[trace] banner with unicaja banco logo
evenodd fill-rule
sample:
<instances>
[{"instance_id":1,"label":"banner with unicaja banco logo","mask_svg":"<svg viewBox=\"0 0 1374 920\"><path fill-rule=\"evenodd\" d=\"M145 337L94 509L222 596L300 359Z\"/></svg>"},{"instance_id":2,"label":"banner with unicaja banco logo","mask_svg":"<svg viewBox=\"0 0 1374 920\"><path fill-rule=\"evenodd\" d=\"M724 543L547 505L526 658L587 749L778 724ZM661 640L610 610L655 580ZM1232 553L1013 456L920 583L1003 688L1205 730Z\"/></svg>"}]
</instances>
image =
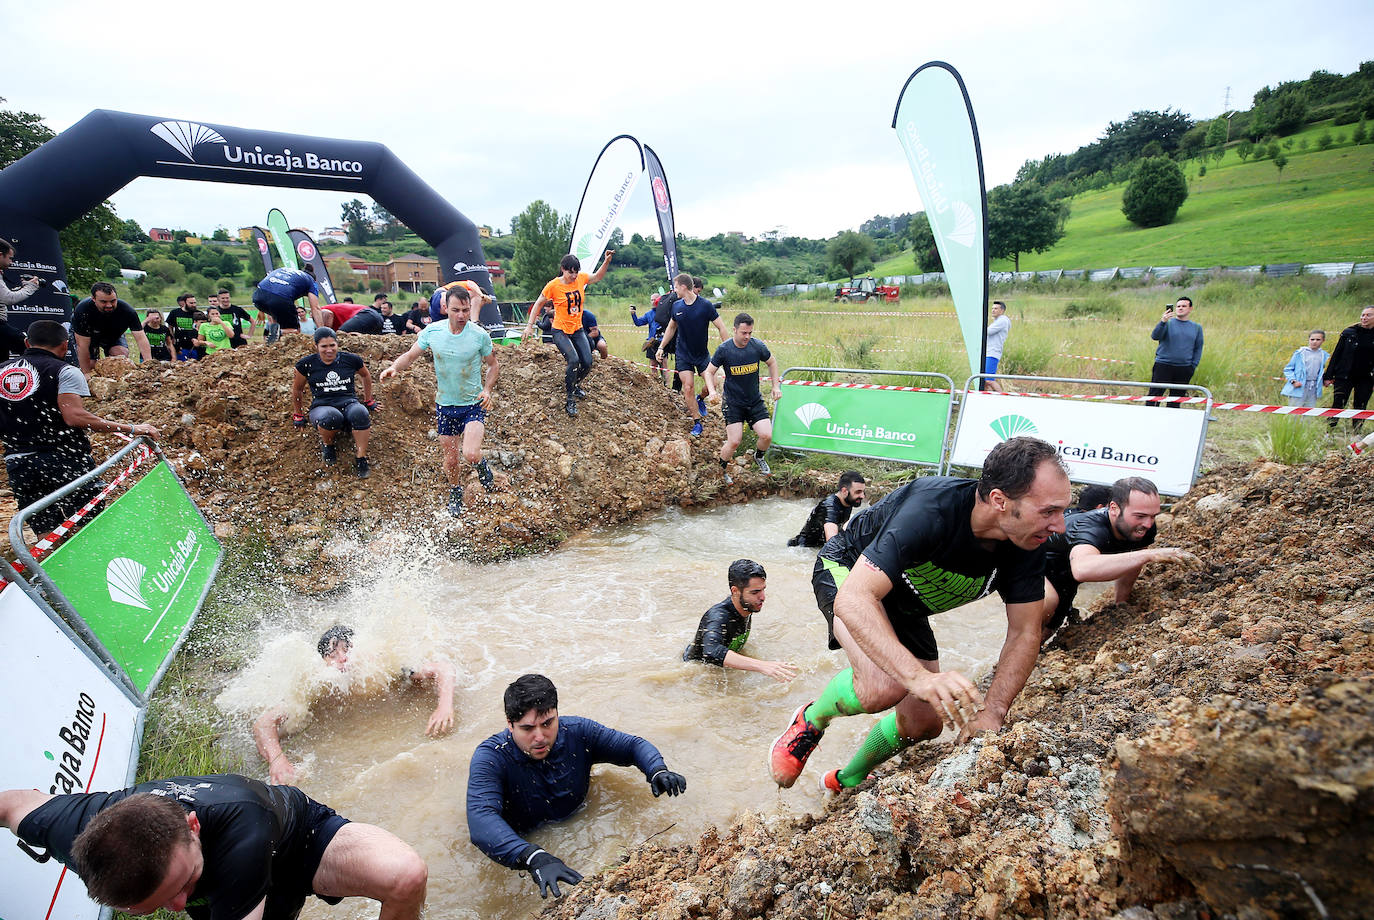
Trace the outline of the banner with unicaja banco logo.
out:
<instances>
[{"instance_id":1,"label":"banner with unicaja banco logo","mask_svg":"<svg viewBox=\"0 0 1374 920\"><path fill-rule=\"evenodd\" d=\"M783 395L774 408L774 443L784 448L939 466L942 460L951 400L950 394L924 392L904 387L869 387L849 385L809 385L803 381L783 380Z\"/></svg>"},{"instance_id":2,"label":"banner with unicaja banco logo","mask_svg":"<svg viewBox=\"0 0 1374 920\"><path fill-rule=\"evenodd\" d=\"M167 464L161 462L42 562L43 568L118 662L140 692L145 692L189 627L213 579L223 549Z\"/></svg>"}]
</instances>

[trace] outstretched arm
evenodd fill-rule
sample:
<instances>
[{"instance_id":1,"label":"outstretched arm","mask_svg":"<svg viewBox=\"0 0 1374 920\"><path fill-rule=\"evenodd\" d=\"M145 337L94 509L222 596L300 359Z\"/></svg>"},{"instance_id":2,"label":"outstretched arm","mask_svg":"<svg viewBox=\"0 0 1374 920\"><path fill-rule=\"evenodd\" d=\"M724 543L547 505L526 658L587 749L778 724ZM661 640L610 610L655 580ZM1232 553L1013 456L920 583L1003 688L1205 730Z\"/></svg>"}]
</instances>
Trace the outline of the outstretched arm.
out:
<instances>
[{"instance_id":1,"label":"outstretched arm","mask_svg":"<svg viewBox=\"0 0 1374 920\"><path fill-rule=\"evenodd\" d=\"M756 659L728 649L724 656L722 665L726 667L760 673L768 676L781 683L787 683L797 675L797 668L793 663Z\"/></svg>"},{"instance_id":2,"label":"outstretched arm","mask_svg":"<svg viewBox=\"0 0 1374 920\"><path fill-rule=\"evenodd\" d=\"M426 734L431 737L437 737L450 731L453 726L453 694L455 683L455 670L451 662L441 659L437 659L425 663L414 673L414 677L434 681L436 685L436 707L429 719L426 728Z\"/></svg>"},{"instance_id":3,"label":"outstretched arm","mask_svg":"<svg viewBox=\"0 0 1374 920\"><path fill-rule=\"evenodd\" d=\"M596 283L603 279L608 272L615 250L605 250L604 258L602 263L595 273L589 279L588 284Z\"/></svg>"},{"instance_id":4,"label":"outstretched arm","mask_svg":"<svg viewBox=\"0 0 1374 920\"><path fill-rule=\"evenodd\" d=\"M297 775L295 767L285 755L280 742L280 728L285 719L285 713L278 708L272 708L263 713L253 724L253 734L259 753L268 764L270 783L281 785L290 785L296 783Z\"/></svg>"},{"instance_id":5,"label":"outstretched arm","mask_svg":"<svg viewBox=\"0 0 1374 920\"><path fill-rule=\"evenodd\" d=\"M1023 688L1037 660L1042 638L1043 613L1041 600L1033 602L1007 605L1008 629L992 682L986 695L985 708L961 729L959 741L964 741L984 731L995 731L1003 725L1010 707Z\"/></svg>"},{"instance_id":6,"label":"outstretched arm","mask_svg":"<svg viewBox=\"0 0 1374 920\"><path fill-rule=\"evenodd\" d=\"M466 798L466 812L470 841L491 859L509 868L520 870L527 868L527 860L538 850L517 834L502 814L504 798L501 766L494 753L479 745L471 760Z\"/></svg>"},{"instance_id":7,"label":"outstretched arm","mask_svg":"<svg viewBox=\"0 0 1374 920\"><path fill-rule=\"evenodd\" d=\"M523 332L521 340L522 344L528 340L532 333L533 328L536 321L539 316L543 306L549 299L541 293L536 300L531 306L528 313L527 322Z\"/></svg>"},{"instance_id":8,"label":"outstretched arm","mask_svg":"<svg viewBox=\"0 0 1374 920\"><path fill-rule=\"evenodd\" d=\"M392 364L381 372L379 379L384 380L395 376L409 367L422 353L422 349L417 341L411 348L394 360Z\"/></svg>"}]
</instances>

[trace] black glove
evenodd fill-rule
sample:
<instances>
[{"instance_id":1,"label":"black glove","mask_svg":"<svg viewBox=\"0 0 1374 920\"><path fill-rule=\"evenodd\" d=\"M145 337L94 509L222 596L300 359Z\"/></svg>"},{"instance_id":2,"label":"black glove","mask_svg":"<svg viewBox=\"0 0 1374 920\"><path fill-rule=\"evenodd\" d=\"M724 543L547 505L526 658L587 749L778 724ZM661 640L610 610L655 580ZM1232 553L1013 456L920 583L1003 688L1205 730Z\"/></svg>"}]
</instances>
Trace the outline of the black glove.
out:
<instances>
[{"instance_id":1,"label":"black glove","mask_svg":"<svg viewBox=\"0 0 1374 920\"><path fill-rule=\"evenodd\" d=\"M654 796L657 797L666 792L669 796L675 796L684 792L687 784L684 776L670 771L665 768L659 770L652 775L649 780Z\"/></svg>"},{"instance_id":2,"label":"black glove","mask_svg":"<svg viewBox=\"0 0 1374 920\"><path fill-rule=\"evenodd\" d=\"M561 860L542 850L538 850L528 860L527 867L540 890L541 898L546 898L550 889L556 898L563 896L558 886L559 881L572 885L578 884L582 880L583 876L565 865Z\"/></svg>"}]
</instances>

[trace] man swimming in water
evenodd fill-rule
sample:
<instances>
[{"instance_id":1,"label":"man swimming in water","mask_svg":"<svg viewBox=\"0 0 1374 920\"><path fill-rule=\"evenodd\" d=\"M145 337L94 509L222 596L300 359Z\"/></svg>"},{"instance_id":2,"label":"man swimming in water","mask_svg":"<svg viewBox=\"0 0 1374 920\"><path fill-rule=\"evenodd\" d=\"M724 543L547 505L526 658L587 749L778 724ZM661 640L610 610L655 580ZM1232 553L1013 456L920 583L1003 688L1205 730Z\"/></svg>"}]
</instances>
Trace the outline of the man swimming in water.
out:
<instances>
[{"instance_id":1,"label":"man swimming in water","mask_svg":"<svg viewBox=\"0 0 1374 920\"><path fill-rule=\"evenodd\" d=\"M854 510L863 504L866 490L866 481L860 472L850 470L840 476L838 490L820 501L813 509L799 534L787 542L789 546L820 547L844 528Z\"/></svg>"},{"instance_id":2,"label":"man swimming in water","mask_svg":"<svg viewBox=\"0 0 1374 920\"><path fill-rule=\"evenodd\" d=\"M443 659L433 659L414 670L404 669L401 676L404 680L418 684L432 680L436 687L437 699L436 706L427 723L425 733L431 737L438 737L453 729L453 695L455 675L453 664ZM280 739L281 727L288 715L282 707L273 707L262 714L254 723L253 732L259 753L268 764L270 781L274 784L294 784L297 778L296 769L284 752ZM353 629L337 624L321 636L317 648L325 663L341 671L347 671L353 645Z\"/></svg>"},{"instance_id":3,"label":"man swimming in water","mask_svg":"<svg viewBox=\"0 0 1374 920\"><path fill-rule=\"evenodd\" d=\"M746 656L740 652L750 634L753 614L761 611L766 599L766 572L759 563L747 559L739 559L730 564L727 575L731 595L709 609L701 618L695 637L683 654L683 661L702 661L722 667L759 672L784 684L796 677L797 669L791 662L769 661Z\"/></svg>"},{"instance_id":4,"label":"man swimming in water","mask_svg":"<svg viewBox=\"0 0 1374 920\"><path fill-rule=\"evenodd\" d=\"M668 770L660 752L645 739L614 730L584 717L559 717L557 692L552 682L542 675L527 674L508 685L503 699L508 728L482 742L471 757L466 806L470 841L490 858L516 871L529 871L544 898L550 892L561 898L559 883L577 884L583 877L557 858L519 836L543 823L566 819L582 805L589 789L591 768L596 762L639 767L656 797L664 793L674 797L686 790L686 778Z\"/></svg>"}]
</instances>

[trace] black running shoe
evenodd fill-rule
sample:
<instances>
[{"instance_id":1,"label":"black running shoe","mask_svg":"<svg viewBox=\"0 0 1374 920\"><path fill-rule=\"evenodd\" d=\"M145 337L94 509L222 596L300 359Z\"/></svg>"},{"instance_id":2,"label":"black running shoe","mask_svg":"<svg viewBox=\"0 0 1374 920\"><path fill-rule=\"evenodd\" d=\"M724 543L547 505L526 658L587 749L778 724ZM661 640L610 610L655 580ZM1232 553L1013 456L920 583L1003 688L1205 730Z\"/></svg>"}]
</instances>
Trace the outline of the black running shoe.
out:
<instances>
[{"instance_id":1,"label":"black running shoe","mask_svg":"<svg viewBox=\"0 0 1374 920\"><path fill-rule=\"evenodd\" d=\"M574 395L570 394L565 405L565 410L568 416L575 417L578 413L578 409L576 403L576 399Z\"/></svg>"},{"instance_id":2,"label":"black running shoe","mask_svg":"<svg viewBox=\"0 0 1374 920\"><path fill-rule=\"evenodd\" d=\"M331 444L323 444L321 448L321 454L323 461L326 465L333 465L337 460L337 453L335 447Z\"/></svg>"},{"instance_id":3,"label":"black running shoe","mask_svg":"<svg viewBox=\"0 0 1374 920\"><path fill-rule=\"evenodd\" d=\"M461 486L451 487L447 507L448 513L454 517L459 517L462 512L464 492Z\"/></svg>"},{"instance_id":4,"label":"black running shoe","mask_svg":"<svg viewBox=\"0 0 1374 920\"><path fill-rule=\"evenodd\" d=\"M494 476L486 460L482 460L476 466L479 480L486 491L491 492L495 491L496 487L494 480Z\"/></svg>"},{"instance_id":5,"label":"black running shoe","mask_svg":"<svg viewBox=\"0 0 1374 920\"><path fill-rule=\"evenodd\" d=\"M356 474L359 479L365 479L369 477L370 473L369 463L367 457L357 457L355 461L356 467Z\"/></svg>"},{"instance_id":6,"label":"black running shoe","mask_svg":"<svg viewBox=\"0 0 1374 920\"><path fill-rule=\"evenodd\" d=\"M578 399L583 399L587 397L587 393L582 386L578 385L573 389L573 396Z\"/></svg>"}]
</instances>

